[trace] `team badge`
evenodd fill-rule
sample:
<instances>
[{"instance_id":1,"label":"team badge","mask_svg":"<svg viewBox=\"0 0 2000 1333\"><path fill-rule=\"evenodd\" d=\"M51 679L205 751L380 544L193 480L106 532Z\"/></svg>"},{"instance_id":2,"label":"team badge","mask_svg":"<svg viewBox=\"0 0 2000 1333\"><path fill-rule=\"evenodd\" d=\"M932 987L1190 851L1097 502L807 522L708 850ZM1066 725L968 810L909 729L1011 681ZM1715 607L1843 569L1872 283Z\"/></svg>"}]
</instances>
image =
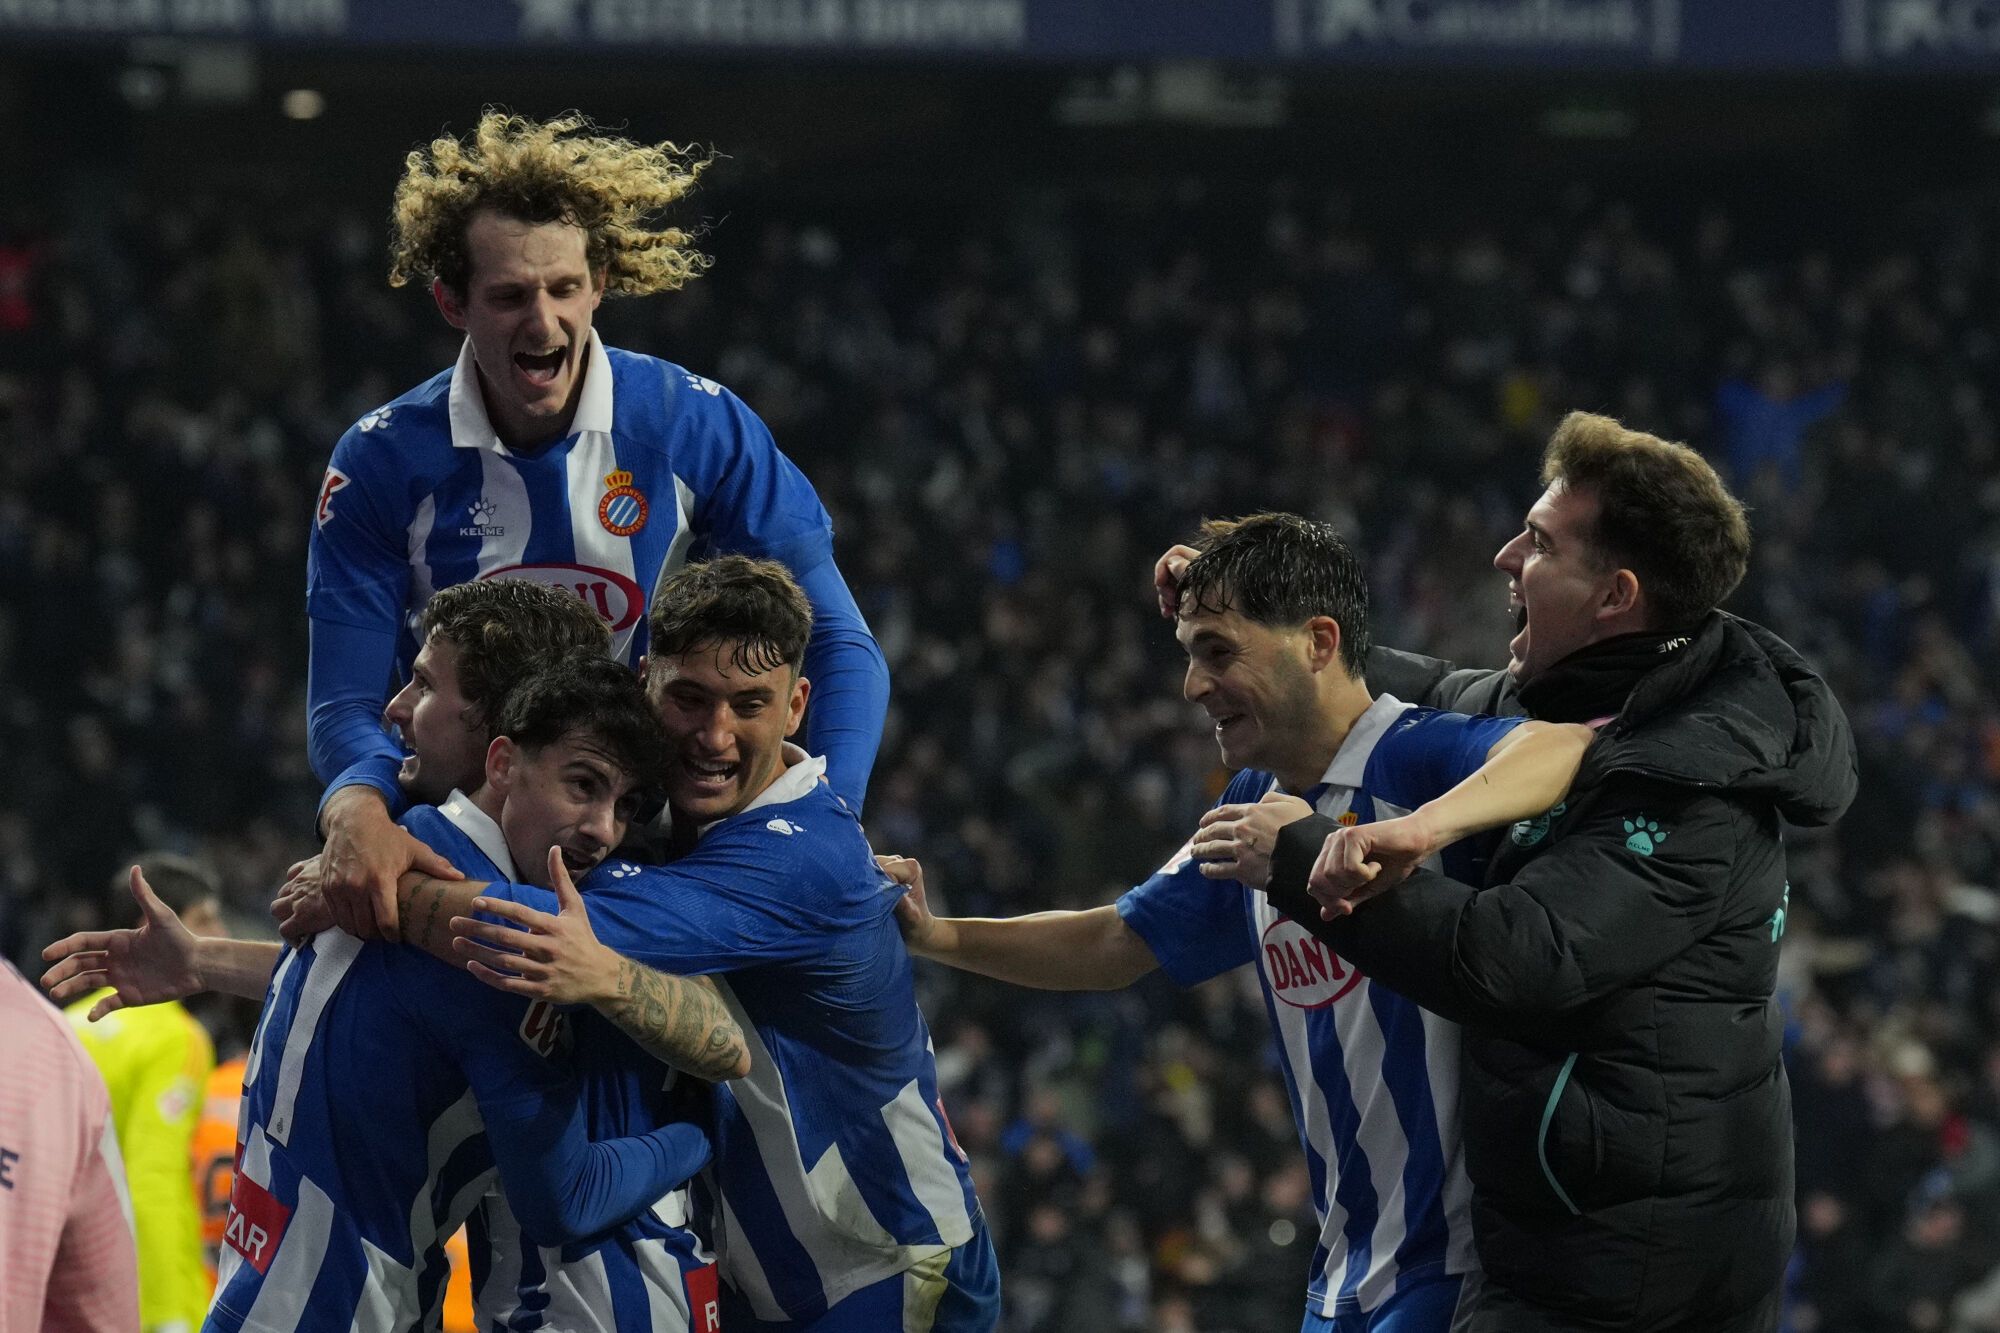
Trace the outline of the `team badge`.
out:
<instances>
[{"instance_id":1,"label":"team badge","mask_svg":"<svg viewBox=\"0 0 2000 1333\"><path fill-rule=\"evenodd\" d=\"M648 518L649 508L646 498L633 484L633 473L621 469L607 473L603 480L607 489L597 509L600 524L614 536L629 537L643 528Z\"/></svg>"}]
</instances>

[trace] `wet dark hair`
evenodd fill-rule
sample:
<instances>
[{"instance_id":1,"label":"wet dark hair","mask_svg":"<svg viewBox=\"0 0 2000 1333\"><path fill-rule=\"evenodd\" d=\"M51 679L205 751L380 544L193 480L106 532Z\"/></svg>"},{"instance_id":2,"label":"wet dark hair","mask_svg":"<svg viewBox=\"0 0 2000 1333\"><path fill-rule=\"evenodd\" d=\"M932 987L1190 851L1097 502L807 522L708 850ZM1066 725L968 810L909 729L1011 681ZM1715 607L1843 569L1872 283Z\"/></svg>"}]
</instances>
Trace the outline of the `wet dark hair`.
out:
<instances>
[{"instance_id":1,"label":"wet dark hair","mask_svg":"<svg viewBox=\"0 0 2000 1333\"><path fill-rule=\"evenodd\" d=\"M147 851L129 859L125 865L136 863L159 899L179 916L205 901L221 902L221 884L211 867L186 856L168 851ZM111 902L115 905L113 919L123 918L133 911L127 869L121 869L114 877L109 889Z\"/></svg>"},{"instance_id":2,"label":"wet dark hair","mask_svg":"<svg viewBox=\"0 0 2000 1333\"><path fill-rule=\"evenodd\" d=\"M596 653L576 651L539 667L517 682L508 693L497 720L496 735L504 735L524 750L537 751L569 739L601 752L618 768L632 777L636 786L649 790L659 787L667 742L664 731L637 675L628 667Z\"/></svg>"},{"instance_id":3,"label":"wet dark hair","mask_svg":"<svg viewBox=\"0 0 2000 1333\"><path fill-rule=\"evenodd\" d=\"M1179 582L1179 615L1235 612L1258 624L1293 629L1318 616L1329 616L1341 627L1340 658L1350 676L1361 677L1370 644L1368 585L1354 550L1330 525L1291 514L1268 512L1237 519L1210 520L1203 523L1196 544L1200 554L1189 563Z\"/></svg>"},{"instance_id":4,"label":"wet dark hair","mask_svg":"<svg viewBox=\"0 0 2000 1333\"><path fill-rule=\"evenodd\" d=\"M776 561L729 555L680 569L660 584L649 615L649 660L681 656L708 645L728 648L731 662L741 671L756 674L784 666L801 671L812 626L812 606L788 570Z\"/></svg>"}]
</instances>

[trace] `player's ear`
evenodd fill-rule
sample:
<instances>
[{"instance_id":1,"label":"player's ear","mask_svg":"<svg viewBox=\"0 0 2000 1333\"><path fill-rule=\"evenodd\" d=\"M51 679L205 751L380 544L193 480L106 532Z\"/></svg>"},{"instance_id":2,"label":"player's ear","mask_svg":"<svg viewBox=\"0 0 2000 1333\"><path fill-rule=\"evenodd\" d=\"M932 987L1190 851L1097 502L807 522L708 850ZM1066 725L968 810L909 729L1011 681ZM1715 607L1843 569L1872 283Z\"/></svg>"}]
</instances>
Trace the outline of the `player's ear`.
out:
<instances>
[{"instance_id":1,"label":"player's ear","mask_svg":"<svg viewBox=\"0 0 2000 1333\"><path fill-rule=\"evenodd\" d=\"M785 736L790 737L796 733L802 721L810 691L810 681L801 674L796 677L787 707L788 711L786 722Z\"/></svg>"},{"instance_id":2,"label":"player's ear","mask_svg":"<svg viewBox=\"0 0 2000 1333\"><path fill-rule=\"evenodd\" d=\"M507 736L496 736L489 745L485 761L485 781L498 794L503 796L511 789L516 773L515 765L519 755L519 748Z\"/></svg>"},{"instance_id":3,"label":"player's ear","mask_svg":"<svg viewBox=\"0 0 2000 1333\"><path fill-rule=\"evenodd\" d=\"M1305 626L1308 636L1308 664L1313 671L1317 672L1339 663L1342 634L1340 625L1333 617L1321 615L1311 618Z\"/></svg>"},{"instance_id":4,"label":"player's ear","mask_svg":"<svg viewBox=\"0 0 2000 1333\"><path fill-rule=\"evenodd\" d=\"M434 278L431 290L434 301L446 322L454 328L464 330L468 323L462 294L455 292L440 278Z\"/></svg>"}]
</instances>

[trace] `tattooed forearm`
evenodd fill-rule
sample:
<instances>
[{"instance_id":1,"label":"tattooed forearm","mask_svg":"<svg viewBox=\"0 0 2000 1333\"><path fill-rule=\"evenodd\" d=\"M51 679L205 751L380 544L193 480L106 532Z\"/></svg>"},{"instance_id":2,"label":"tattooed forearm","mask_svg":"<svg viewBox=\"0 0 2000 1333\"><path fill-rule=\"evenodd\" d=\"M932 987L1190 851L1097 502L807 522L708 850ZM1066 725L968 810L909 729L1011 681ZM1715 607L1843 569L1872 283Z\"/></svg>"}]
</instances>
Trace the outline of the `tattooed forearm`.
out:
<instances>
[{"instance_id":1,"label":"tattooed forearm","mask_svg":"<svg viewBox=\"0 0 2000 1333\"><path fill-rule=\"evenodd\" d=\"M403 876L398 885L398 907L402 941L455 965L460 965L451 948L450 919L456 915L470 915L470 902L486 887L480 882L440 880L410 871Z\"/></svg>"},{"instance_id":2,"label":"tattooed forearm","mask_svg":"<svg viewBox=\"0 0 2000 1333\"><path fill-rule=\"evenodd\" d=\"M615 994L598 1006L605 1015L656 1058L690 1074L715 1082L741 1076L748 1064L747 1048L742 1032L712 988L699 980L666 975L621 957Z\"/></svg>"}]
</instances>

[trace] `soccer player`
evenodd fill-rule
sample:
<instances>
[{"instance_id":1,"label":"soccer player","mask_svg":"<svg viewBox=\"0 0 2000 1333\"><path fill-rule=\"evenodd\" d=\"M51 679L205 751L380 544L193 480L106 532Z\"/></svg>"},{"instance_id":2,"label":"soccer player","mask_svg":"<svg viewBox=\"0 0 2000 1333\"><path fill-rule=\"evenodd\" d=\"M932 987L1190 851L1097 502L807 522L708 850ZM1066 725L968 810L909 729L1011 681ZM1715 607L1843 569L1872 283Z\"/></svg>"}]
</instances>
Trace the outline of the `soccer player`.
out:
<instances>
[{"instance_id":1,"label":"soccer player","mask_svg":"<svg viewBox=\"0 0 2000 1333\"><path fill-rule=\"evenodd\" d=\"M138 1326L137 1262L122 1165L104 1081L68 1027L11 965L0 959L0 1024L5 1026L8 1072L0 1081L0 1329L42 1330L46 1333L124 1333Z\"/></svg>"},{"instance_id":2,"label":"soccer player","mask_svg":"<svg viewBox=\"0 0 2000 1333\"><path fill-rule=\"evenodd\" d=\"M830 521L811 486L745 404L718 384L664 361L603 347L591 324L603 297L677 290L706 264L681 230L654 226L656 215L692 190L705 163L670 145L646 146L599 134L579 116L539 123L493 111L465 141L445 137L410 155L394 197L392 284L426 280L445 321L467 334L458 364L363 418L338 441L319 493L308 563L310 755L328 787L321 814L334 919L360 937L394 930L395 878L413 865L448 875L444 863L393 823L407 797L395 779L404 756L377 724L387 687L407 677L420 643L409 630L436 589L503 574L540 581L576 594L610 626L613 655L636 664L645 649L645 609L660 579L696 551L737 551L779 560L793 571L817 613L808 666L820 687L810 733L836 791L858 810L886 711L887 677L881 654L832 559Z\"/></svg>"},{"instance_id":3,"label":"soccer player","mask_svg":"<svg viewBox=\"0 0 2000 1333\"><path fill-rule=\"evenodd\" d=\"M938 1091L928 1031L915 1000L910 964L891 916L898 893L878 869L853 811L822 779L825 763L786 743L804 713L810 686L802 672L813 612L795 580L775 562L725 556L665 578L652 604L646 687L669 735L666 787L676 835L693 846L665 868L611 858L585 880L589 917L532 885L406 879L401 907L406 941L457 958L446 923L464 935L457 948L502 990L559 1002L602 1002L634 960L678 974L711 974L750 1043L751 1072L716 1089L715 1246L723 1279L723 1326L734 1333L770 1328L818 1333L991 1330L998 1320L998 1273L965 1158L952 1140ZM469 920L475 902L530 934ZM300 901L301 923L312 923L310 894Z\"/></svg>"},{"instance_id":4,"label":"soccer player","mask_svg":"<svg viewBox=\"0 0 2000 1333\"><path fill-rule=\"evenodd\" d=\"M103 1076L124 1161L139 1256L140 1327L148 1333L193 1333L209 1303L210 1287L202 1250L200 1205L193 1173L193 1142L206 1082L215 1065L212 1041L206 1029L178 1002L137 1010L94 1024L85 1019L102 992L86 996L67 1006L65 1015ZM181 856L149 852L138 859L157 892L196 936L224 936L218 882L206 868Z\"/></svg>"},{"instance_id":5,"label":"soccer player","mask_svg":"<svg viewBox=\"0 0 2000 1333\"><path fill-rule=\"evenodd\" d=\"M911 889L899 911L913 953L1020 985L1063 990L1118 989L1163 966L1180 985L1193 985L1247 963L1256 966L1314 1188L1321 1233L1308 1276L1305 1333L1444 1333L1473 1257L1456 1108L1457 1029L1351 969L1253 891L1271 846L1251 835L1273 808L1321 812L1347 823L1422 813L1447 832L1446 863L1472 867L1486 849L1473 835L1545 809L1560 798L1590 737L1588 729L1446 714L1371 695L1360 668L1369 642L1367 585L1349 546L1327 525L1279 513L1204 525L1199 554L1183 574L1177 635L1189 655L1184 694L1210 714L1224 764L1239 771L1188 846L1114 905L1001 920L942 919L930 914L919 867L903 858L884 858L885 869Z\"/></svg>"},{"instance_id":6,"label":"soccer player","mask_svg":"<svg viewBox=\"0 0 2000 1333\"><path fill-rule=\"evenodd\" d=\"M325 932L270 971L278 946L194 940L134 875L151 930L60 941L47 956L69 956L43 979L58 990L105 975L118 989L99 1004L108 1009L209 985L239 993L269 974L269 992L250 1062L241 1160L225 1242L229 1246L209 1328L344 1329L359 1317L398 1326L433 1315L444 1274L439 1242L476 1204L497 1167L511 1207L537 1242L569 1245L635 1217L701 1166L709 1152L702 1130L685 1122L597 1144L587 1143L579 1088L570 1073L568 1018L547 1006L500 997L400 946ZM621 665L586 655L546 668L509 692L479 790L405 815L406 824L454 860L490 875L516 869L543 881L546 866L593 865L622 836L639 780L658 762L658 723L634 678ZM552 1326L625 1326L609 1297L588 1311L550 1310ZM640 1327L671 1327L649 1311Z\"/></svg>"}]
</instances>

